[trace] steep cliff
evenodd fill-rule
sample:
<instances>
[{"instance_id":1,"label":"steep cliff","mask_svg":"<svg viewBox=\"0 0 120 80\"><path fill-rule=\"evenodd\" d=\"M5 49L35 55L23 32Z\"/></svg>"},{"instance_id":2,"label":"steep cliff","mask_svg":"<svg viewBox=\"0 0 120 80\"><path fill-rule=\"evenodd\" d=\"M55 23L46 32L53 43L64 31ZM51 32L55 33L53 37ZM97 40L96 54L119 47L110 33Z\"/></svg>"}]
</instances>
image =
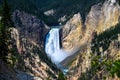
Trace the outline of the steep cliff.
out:
<instances>
[{"instance_id":1,"label":"steep cliff","mask_svg":"<svg viewBox=\"0 0 120 80\"><path fill-rule=\"evenodd\" d=\"M44 24L45 23L34 16L26 13L25 12L21 12L17 10L13 13L12 17L15 27L10 29L11 33L11 42L10 40L11 45L10 47L11 53L9 53L7 61L9 66L7 67L11 67L15 69L13 71L15 75L14 74L13 80L15 80L14 77L17 79L22 80L39 80L52 79L56 79L60 71L56 66L56 65L52 63L50 59L49 59L44 51L44 39L46 35L46 34L49 30L49 28L48 26ZM0 76L2 80L6 77L8 76L3 74L3 77L2 75ZM8 69L9 73L11 73L10 69L9 71ZM5 80L7 80L6 78Z\"/></svg>"},{"instance_id":2,"label":"steep cliff","mask_svg":"<svg viewBox=\"0 0 120 80\"><path fill-rule=\"evenodd\" d=\"M71 48L75 48L75 47L84 43L85 43L91 39L92 39L92 35L95 33L99 34L100 33L106 30L107 28L108 30L111 26L115 26L118 23L120 14L120 7L117 1L113 2L110 0L105 1L102 5L102 3L99 3L93 6L92 7L89 13L86 18L85 23L81 23L83 22L81 18L81 15L79 13L74 15L73 18L70 19L62 29L62 42L63 48L67 49L68 48L69 50L71 46ZM68 45L70 46L67 46Z\"/></svg>"},{"instance_id":3,"label":"steep cliff","mask_svg":"<svg viewBox=\"0 0 120 80\"><path fill-rule=\"evenodd\" d=\"M69 49L70 50L74 48L74 47L78 47L79 45L80 39L82 38L84 31L81 19L81 15L78 13L79 14L75 14L71 20L70 18L70 22L69 20L64 27L62 29L62 47L65 49Z\"/></svg>"},{"instance_id":4,"label":"steep cliff","mask_svg":"<svg viewBox=\"0 0 120 80\"><path fill-rule=\"evenodd\" d=\"M44 6L42 2L38 0L35 1L29 0L30 2L23 0L20 1L20 4L18 0L9 0L10 2L14 1L14 5L15 3L17 4L12 7L17 8L21 10L21 11L18 10L14 11L12 15L12 19L14 23L15 27L10 29L11 31L11 39L10 44L11 51L8 56L9 67L11 67L15 69L8 68L8 64L7 66L3 61L0 61L1 65L0 66L0 79L6 79L14 80L18 79L23 80L48 80L46 79L56 80L60 71L51 61L47 56L44 51L44 41L46 34L50 29L43 21L37 18L37 17L24 12L22 12L22 9L27 12L31 13L36 14L50 25L55 25L59 23L60 22L64 23L66 21L68 22L62 27L60 34L61 32L60 38L61 36L61 48L68 51L75 52L75 56L74 54L70 56L61 63L62 64L66 67L68 67L68 72L66 75L68 80L104 80L102 79L111 80L117 80L120 75L119 76L120 68L119 70L120 62L120 26L119 22L120 18L120 7L117 0L75 0L77 1L72 0L68 0L54 1L55 0L46 1L45 5L47 5L47 6ZM26 3L28 3L28 5L24 6L22 6ZM37 3L41 3L43 5L38 6L39 4ZM52 4L53 5L49 5L49 7L48 4ZM28 10L31 8L33 10ZM74 15L72 18L70 17ZM39 7L42 6L43 8ZM70 19L69 21L66 20ZM59 4L61 5L56 5ZM30 7L32 6L33 8ZM35 8L38 7L40 8Z\"/></svg>"},{"instance_id":5,"label":"steep cliff","mask_svg":"<svg viewBox=\"0 0 120 80\"><path fill-rule=\"evenodd\" d=\"M76 79L85 80L89 79L92 80L102 80L105 74L105 78L108 80L114 79L115 80L119 78L113 78L109 77L109 76L105 70L107 69L103 68L102 70L100 65L95 65L100 67L100 71L99 68L92 65L96 59L98 60L98 64L103 64L104 66L104 61L103 61L99 63L99 59L100 61L104 54L104 56L106 60L106 62L112 59L109 57L108 59L107 55L111 56L115 55L119 55L119 47L116 48L117 45L114 45L119 43L118 37L116 36L120 34L119 23L120 11L120 7L117 0L107 0L103 3L99 3L92 6L90 11L88 14L84 23L81 22L83 22L81 18L79 13L74 15L73 18L68 21L63 27L61 31L62 31L62 47L68 50L71 50L78 49L78 52L75 52L79 55L74 58L65 66L69 66L69 72L70 70L68 77L69 80L78 80ZM112 57L113 62L120 59L118 56L114 57L114 58ZM94 49L97 51L93 52ZM94 46L94 48L91 46L95 45ZM96 40L96 36L97 34L97 38ZM97 47L99 48L96 49L96 46ZM99 76L102 75L102 77ZM115 26L117 25L118 27ZM117 31L118 29L118 33ZM109 34L111 35L108 35ZM110 37L107 37L108 36ZM102 51L104 52L101 52ZM99 71L96 71L97 70ZM97 72L94 72L95 71Z\"/></svg>"},{"instance_id":6,"label":"steep cliff","mask_svg":"<svg viewBox=\"0 0 120 80\"><path fill-rule=\"evenodd\" d=\"M43 47L44 43L44 39L46 34L50 29L46 24L45 26L45 23L41 20L37 18L36 17L36 16L31 15L24 12L19 12L21 11L18 10L14 11L12 17L14 24L19 31L20 31L20 35L22 35L27 38L31 39L35 42L42 47Z\"/></svg>"},{"instance_id":7,"label":"steep cliff","mask_svg":"<svg viewBox=\"0 0 120 80\"><path fill-rule=\"evenodd\" d=\"M87 17L86 22L86 24L85 22L87 29L89 35L89 32L93 32L93 29L98 34L106 30L107 28L108 30L111 26L115 26L118 22L120 14L120 7L117 1L118 0L108 0L103 4L99 3L99 4L93 6L90 11Z\"/></svg>"},{"instance_id":8,"label":"steep cliff","mask_svg":"<svg viewBox=\"0 0 120 80\"><path fill-rule=\"evenodd\" d=\"M57 74L59 71L56 66L52 63L50 59L49 59L44 51L44 40L46 35L50 28L46 25L45 26L44 22L38 19L34 16L27 14L23 12L17 11L16 10L13 14L13 20L15 23L16 29L13 29L13 34L14 34L13 38L14 38L19 52L22 58L22 63L21 65L25 65L24 66L22 70L24 71L24 70L29 72L34 76L36 76L42 79L48 79L46 78L53 79L57 78ZM18 69L19 67L20 65L18 65Z\"/></svg>"}]
</instances>

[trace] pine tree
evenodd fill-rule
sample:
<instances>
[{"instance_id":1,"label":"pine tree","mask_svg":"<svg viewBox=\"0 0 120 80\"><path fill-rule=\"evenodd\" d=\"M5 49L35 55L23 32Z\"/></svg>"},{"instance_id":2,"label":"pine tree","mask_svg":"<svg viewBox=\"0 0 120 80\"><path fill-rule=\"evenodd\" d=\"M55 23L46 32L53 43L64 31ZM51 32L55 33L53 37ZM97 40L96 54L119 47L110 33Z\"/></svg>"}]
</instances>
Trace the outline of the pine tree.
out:
<instances>
[{"instance_id":1,"label":"pine tree","mask_svg":"<svg viewBox=\"0 0 120 80\"><path fill-rule=\"evenodd\" d=\"M2 5L3 3L2 10L2 18L0 22L0 54L1 60L2 58L5 62L6 60L6 58L9 52L9 48L8 48L10 37L10 33L9 28L12 27L12 23L10 15L9 7L7 1L8 0L3 0L3 1Z\"/></svg>"},{"instance_id":2,"label":"pine tree","mask_svg":"<svg viewBox=\"0 0 120 80\"><path fill-rule=\"evenodd\" d=\"M10 13L10 9L8 5L7 0L3 0L3 4L2 8L3 6L2 13L2 22L4 27L8 28L9 27L13 27L13 23L12 22Z\"/></svg>"},{"instance_id":3,"label":"pine tree","mask_svg":"<svg viewBox=\"0 0 120 80\"><path fill-rule=\"evenodd\" d=\"M66 79L63 73L61 71L58 76L58 79L56 80L66 80Z\"/></svg>"}]
</instances>

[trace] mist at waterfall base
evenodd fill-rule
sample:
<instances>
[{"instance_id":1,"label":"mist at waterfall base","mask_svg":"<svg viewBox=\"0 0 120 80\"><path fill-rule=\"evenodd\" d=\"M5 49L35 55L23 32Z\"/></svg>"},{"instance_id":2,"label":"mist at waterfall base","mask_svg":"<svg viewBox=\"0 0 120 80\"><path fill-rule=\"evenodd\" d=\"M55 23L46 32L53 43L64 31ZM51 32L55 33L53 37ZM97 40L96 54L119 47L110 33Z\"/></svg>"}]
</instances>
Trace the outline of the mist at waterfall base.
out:
<instances>
[{"instance_id":1,"label":"mist at waterfall base","mask_svg":"<svg viewBox=\"0 0 120 80\"><path fill-rule=\"evenodd\" d=\"M45 50L47 54L47 55L52 61L52 62L56 64L59 68L63 69L63 68L60 68L63 66L59 64L61 62L66 58L71 55L70 53L62 49L60 49L60 43L59 32L59 28L51 28L50 32L47 34L46 39L45 46ZM64 67L64 71L67 72L67 69L66 70Z\"/></svg>"}]
</instances>

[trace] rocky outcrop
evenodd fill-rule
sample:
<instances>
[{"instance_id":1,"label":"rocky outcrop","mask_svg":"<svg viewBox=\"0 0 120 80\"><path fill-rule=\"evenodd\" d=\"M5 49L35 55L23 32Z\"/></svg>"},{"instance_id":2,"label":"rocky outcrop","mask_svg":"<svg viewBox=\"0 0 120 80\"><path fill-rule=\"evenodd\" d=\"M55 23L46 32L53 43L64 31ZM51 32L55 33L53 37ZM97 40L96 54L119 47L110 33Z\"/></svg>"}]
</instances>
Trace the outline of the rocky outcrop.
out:
<instances>
[{"instance_id":1,"label":"rocky outcrop","mask_svg":"<svg viewBox=\"0 0 120 80\"><path fill-rule=\"evenodd\" d=\"M107 28L108 30L111 26L115 26L118 22L120 15L120 7L117 1L116 0L112 1L114 0L107 0L103 3L105 4L100 3L95 5L95 6L92 7L87 17L85 24L87 28L88 29L86 29L88 34L90 34L90 31L92 33L94 31L98 33L96 34L98 34L106 30Z\"/></svg>"},{"instance_id":2,"label":"rocky outcrop","mask_svg":"<svg viewBox=\"0 0 120 80\"><path fill-rule=\"evenodd\" d=\"M69 50L73 50L77 48L79 50L80 50L82 45L86 44L86 45L83 49L82 47L82 51L80 51L76 52L80 54L74 58L71 62L66 65L68 66L69 64L69 71L70 71L68 76L68 80L78 80L79 78L79 77L83 76L84 73L86 73L86 75L90 75L88 74L87 74L89 69L91 68L91 61L94 55L93 54L91 58L91 42L95 35L98 35L111 28L112 27L113 27L119 23L120 13L120 7L117 0L107 0L103 3L99 3L92 6L90 11L86 18L85 22L83 24L79 13L74 15L73 18L68 21L63 27L61 31L62 31L62 47L65 49ZM119 53L119 48L115 46L119 46L116 44L119 44L119 40L111 42L109 48L106 50L109 52L104 52L110 54L112 57L113 55L115 59L115 60L120 58L118 57ZM105 74L101 73L100 73L101 71L95 74L99 74L100 75L91 79L94 80L99 80L102 78L98 77L102 74L103 75ZM117 56L115 58L114 54L115 55ZM81 77L80 80L82 80Z\"/></svg>"},{"instance_id":3,"label":"rocky outcrop","mask_svg":"<svg viewBox=\"0 0 120 80\"><path fill-rule=\"evenodd\" d=\"M43 47L44 43L44 39L46 34L49 30L50 29L47 25L46 26L44 22L39 19L35 16L28 14L24 12L22 12L18 10L14 11L12 15L12 19L14 23L16 28L19 30L20 34L20 35L24 35L22 36L30 39L35 42L42 47Z\"/></svg>"},{"instance_id":4,"label":"rocky outcrop","mask_svg":"<svg viewBox=\"0 0 120 80\"><path fill-rule=\"evenodd\" d=\"M92 7L88 15L87 15L85 23L82 23L82 21L81 17L79 13L74 15L73 18L70 19L65 25L64 27L63 25L62 32L62 47L69 50L73 49L80 46L81 45L85 43L86 43L90 42L94 35L97 34L98 34L106 30L107 28L108 30L111 26L115 26L119 21L120 13L120 7L117 1L115 0L114 1L110 0L106 0L103 4L101 3L99 3L93 6Z\"/></svg>"},{"instance_id":5,"label":"rocky outcrop","mask_svg":"<svg viewBox=\"0 0 120 80\"><path fill-rule=\"evenodd\" d=\"M47 56L44 51L44 39L46 34L49 30L49 28L48 26L44 24L45 23L34 16L26 13L25 12L21 12L17 10L13 13L12 18L15 25L15 27L10 29L11 31L11 48L13 51L11 55L8 57L10 57L9 60L11 64L14 68L16 71L17 78L19 78L21 80L37 80L52 79L56 79L58 75L59 70L51 61Z\"/></svg>"},{"instance_id":6,"label":"rocky outcrop","mask_svg":"<svg viewBox=\"0 0 120 80\"><path fill-rule=\"evenodd\" d=\"M94 35L99 34L112 27L110 26L114 26L113 27L119 22L120 12L120 7L117 2L116 0L107 0L102 4L103 3L99 3L93 6L90 11L86 18L85 22L82 21L80 13L76 14L63 26L61 31L62 35L62 48L64 48L66 50L73 51L74 49L78 49L82 47L82 51L75 52L78 53L85 53L83 54L79 54L76 58L72 63L73 64L69 64L70 67L69 68L70 73L68 76L67 74L68 80L75 80L79 79L80 76L82 76L82 73L85 73L90 69L91 65L90 66L91 60L91 52L90 47L91 41L94 37ZM15 28L12 28L11 31L12 43L14 44L18 51L17 53L19 53L19 58L18 63L22 63L20 64L14 64L16 69L18 69L22 71L17 71L18 75L18 77L24 80L28 78L26 76L30 76L28 77L30 78L34 76L37 79L43 80L46 79L53 79L51 80L57 79L56 77L58 76L57 72L59 71L50 61L47 57L43 49L44 43L44 39L46 34L49 30L49 28L48 26L44 24L45 23L34 16L17 10L13 13L12 18L13 19L15 26ZM116 50L119 54L119 47L117 47L119 43L119 41L112 41L108 49L108 52L113 53L115 53L113 54L109 54L113 57L116 52ZM115 59L119 59L118 55L116 55ZM26 72L30 75L25 74L23 73ZM86 45L83 47L81 46Z\"/></svg>"},{"instance_id":7,"label":"rocky outcrop","mask_svg":"<svg viewBox=\"0 0 120 80\"><path fill-rule=\"evenodd\" d=\"M20 48L21 52L20 54L18 53L20 52L16 53L18 60L18 61L15 65L14 63L15 69L19 70L18 72L17 70L17 74L16 72L18 78L21 80L28 80L26 79L33 80L43 80L48 78L51 79L55 79L57 76L57 71L59 71L55 66L55 65L51 63L51 62L48 58L43 49L35 42L28 38L22 37L20 36L23 36L18 33L20 33L17 29L13 28L11 30L12 40L15 42L11 42L15 45L17 45L16 47L18 47L19 47L18 45L18 43L20 43L21 48ZM16 46L14 46L12 46L14 47ZM19 48L18 49L19 52Z\"/></svg>"},{"instance_id":8,"label":"rocky outcrop","mask_svg":"<svg viewBox=\"0 0 120 80\"><path fill-rule=\"evenodd\" d=\"M78 47L79 45L79 43L83 35L84 31L81 19L81 17L80 13L76 14L75 14L72 19L69 19L71 20L67 22L65 26L63 26L62 31L62 47L65 49L71 50L75 48L73 47Z\"/></svg>"}]
</instances>

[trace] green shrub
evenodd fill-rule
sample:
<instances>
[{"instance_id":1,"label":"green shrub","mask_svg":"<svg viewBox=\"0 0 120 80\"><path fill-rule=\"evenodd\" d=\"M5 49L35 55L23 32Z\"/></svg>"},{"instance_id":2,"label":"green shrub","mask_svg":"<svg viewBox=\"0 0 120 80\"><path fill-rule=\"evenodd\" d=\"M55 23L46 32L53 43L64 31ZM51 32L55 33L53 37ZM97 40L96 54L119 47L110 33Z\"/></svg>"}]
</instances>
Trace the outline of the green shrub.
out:
<instances>
[{"instance_id":1,"label":"green shrub","mask_svg":"<svg viewBox=\"0 0 120 80\"><path fill-rule=\"evenodd\" d=\"M62 72L60 72L58 76L58 79L56 80L66 80L66 78Z\"/></svg>"},{"instance_id":2,"label":"green shrub","mask_svg":"<svg viewBox=\"0 0 120 80\"><path fill-rule=\"evenodd\" d=\"M115 60L117 61L111 62L106 63L108 64L107 67L108 72L109 71L111 76L114 77L115 73L120 79L120 60Z\"/></svg>"},{"instance_id":3,"label":"green shrub","mask_svg":"<svg viewBox=\"0 0 120 80\"><path fill-rule=\"evenodd\" d=\"M109 46L112 41L118 39L118 34L120 34L120 23L116 25L116 26L109 29L105 31L98 35L95 35L95 36L91 43L92 46L91 47L92 52L95 53L100 54L101 53L99 49L101 46L103 50L103 52L107 50Z\"/></svg>"}]
</instances>

